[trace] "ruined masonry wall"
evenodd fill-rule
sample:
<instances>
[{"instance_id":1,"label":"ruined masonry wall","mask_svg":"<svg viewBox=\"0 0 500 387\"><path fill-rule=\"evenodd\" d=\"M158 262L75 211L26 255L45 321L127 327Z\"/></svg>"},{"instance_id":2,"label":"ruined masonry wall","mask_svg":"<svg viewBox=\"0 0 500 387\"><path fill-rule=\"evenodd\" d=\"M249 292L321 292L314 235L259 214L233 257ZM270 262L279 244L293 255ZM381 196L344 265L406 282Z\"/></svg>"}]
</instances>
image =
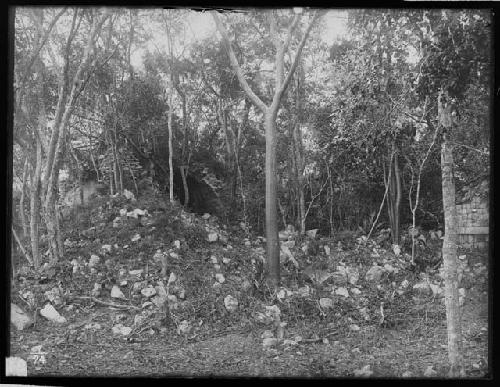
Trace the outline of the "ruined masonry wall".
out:
<instances>
[{"instance_id":1,"label":"ruined masonry wall","mask_svg":"<svg viewBox=\"0 0 500 387\"><path fill-rule=\"evenodd\" d=\"M489 225L489 210L487 201L476 196L469 202L456 206L457 210L459 243L462 247L470 248L483 249L487 248L488 243Z\"/></svg>"}]
</instances>

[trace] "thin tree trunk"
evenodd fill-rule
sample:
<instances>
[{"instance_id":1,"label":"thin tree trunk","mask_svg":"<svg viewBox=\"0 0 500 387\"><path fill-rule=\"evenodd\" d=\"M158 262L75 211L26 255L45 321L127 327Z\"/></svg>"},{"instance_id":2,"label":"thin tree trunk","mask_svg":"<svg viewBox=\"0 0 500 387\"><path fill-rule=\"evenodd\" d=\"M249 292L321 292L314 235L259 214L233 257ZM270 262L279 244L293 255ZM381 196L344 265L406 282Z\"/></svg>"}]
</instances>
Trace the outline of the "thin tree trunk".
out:
<instances>
[{"instance_id":1,"label":"thin tree trunk","mask_svg":"<svg viewBox=\"0 0 500 387\"><path fill-rule=\"evenodd\" d=\"M268 262L268 279L271 285L275 287L279 286L280 276L280 268L279 253L280 251L278 233L277 210L277 180L276 157L276 145L277 141L276 134L276 117L278 106L273 106L266 111L265 120L266 154L265 157L265 172L266 194L265 198L266 208L266 243Z\"/></svg>"},{"instance_id":2,"label":"thin tree trunk","mask_svg":"<svg viewBox=\"0 0 500 387\"><path fill-rule=\"evenodd\" d=\"M173 141L172 137L173 137L172 123L173 107L172 108L173 101L172 94L170 94L169 99L168 123L168 136L169 158L169 197L170 203L174 203L173 184L173 176L174 172L173 165Z\"/></svg>"},{"instance_id":3,"label":"thin tree trunk","mask_svg":"<svg viewBox=\"0 0 500 387\"><path fill-rule=\"evenodd\" d=\"M41 149L41 142L37 135L36 138L36 150L35 167L31 177L30 207L30 229L31 249L31 253L35 270L38 270L40 266L39 239L40 204L40 181L42 164Z\"/></svg>"},{"instance_id":4,"label":"thin tree trunk","mask_svg":"<svg viewBox=\"0 0 500 387\"><path fill-rule=\"evenodd\" d=\"M326 162L327 171L329 180L329 200L329 217L330 235L328 236L332 237L334 229L333 228L333 185L331 173L329 164Z\"/></svg>"},{"instance_id":5,"label":"thin tree trunk","mask_svg":"<svg viewBox=\"0 0 500 387\"><path fill-rule=\"evenodd\" d=\"M180 167L180 170L183 184L184 194L184 204L183 202L184 207L187 207L189 202L189 191L187 183L187 166L184 166L184 165Z\"/></svg>"},{"instance_id":6,"label":"thin tree trunk","mask_svg":"<svg viewBox=\"0 0 500 387\"><path fill-rule=\"evenodd\" d=\"M28 158L27 156L24 163L22 179L21 193L20 202L19 208L20 207L19 213L20 211L20 217L23 233L22 238L23 236L23 240L28 234L28 225L26 220L25 207L25 198L26 182L28 174L28 169L29 165Z\"/></svg>"},{"instance_id":7,"label":"thin tree trunk","mask_svg":"<svg viewBox=\"0 0 500 387\"><path fill-rule=\"evenodd\" d=\"M437 138L438 130L435 130L432 141L423 159L421 164L419 165L419 169L417 179L417 184L415 202L412 206L412 198L413 176L413 169L412 172L412 180L409 192L409 199L410 209L412 213L412 250L411 263L414 264L415 262L415 239L416 217L416 212L419 204L421 184L421 176L426 162L435 143ZM425 113L425 107L424 110Z\"/></svg>"},{"instance_id":8,"label":"thin tree trunk","mask_svg":"<svg viewBox=\"0 0 500 387\"><path fill-rule=\"evenodd\" d=\"M33 262L28 253L24 247L13 226L11 229L15 240L18 245L20 250L22 254L26 259L29 263L31 265L33 265ZM14 266L14 259L12 255L11 257L12 261L12 265Z\"/></svg>"},{"instance_id":9,"label":"thin tree trunk","mask_svg":"<svg viewBox=\"0 0 500 387\"><path fill-rule=\"evenodd\" d=\"M447 320L448 344L448 354L450 365L449 377L454 377L463 376L462 339L461 322L458 287L457 260L457 222L455 198L455 188L453 166L454 168L453 149L446 135L443 135L443 141L441 147L441 167L442 181L443 207L445 219L445 232L442 250L445 280L445 300ZM446 129L451 127L450 107L441 102L442 94L440 93L438 100L438 112L440 125Z\"/></svg>"},{"instance_id":10,"label":"thin tree trunk","mask_svg":"<svg viewBox=\"0 0 500 387\"><path fill-rule=\"evenodd\" d=\"M400 208L402 193L401 176L401 172L399 166L399 159L398 154L396 151L394 162L395 187L396 193L394 213L394 225L395 229L394 236L394 244L399 245L400 243Z\"/></svg>"}]
</instances>

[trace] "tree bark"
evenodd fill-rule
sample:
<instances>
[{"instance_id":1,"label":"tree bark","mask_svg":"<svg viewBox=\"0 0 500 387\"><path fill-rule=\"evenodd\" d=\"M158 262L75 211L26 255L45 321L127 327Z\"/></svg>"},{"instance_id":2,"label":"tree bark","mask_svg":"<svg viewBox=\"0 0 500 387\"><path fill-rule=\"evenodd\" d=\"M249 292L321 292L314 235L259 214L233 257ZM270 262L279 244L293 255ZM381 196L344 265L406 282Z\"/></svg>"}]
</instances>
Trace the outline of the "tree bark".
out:
<instances>
[{"instance_id":1,"label":"tree bark","mask_svg":"<svg viewBox=\"0 0 500 387\"><path fill-rule=\"evenodd\" d=\"M22 179L21 194L19 206L20 217L23 233L22 238L24 239L28 234L28 225L26 221L25 206L25 196L26 184L28 173L29 161L28 163L28 158L27 156L24 163Z\"/></svg>"},{"instance_id":2,"label":"tree bark","mask_svg":"<svg viewBox=\"0 0 500 387\"><path fill-rule=\"evenodd\" d=\"M173 142L172 135L173 137L172 122L172 118L173 110L172 106L173 102L172 93L169 97L168 126L168 136L169 158L169 197L170 203L174 203L173 184L173 176L174 172L173 165Z\"/></svg>"},{"instance_id":3,"label":"tree bark","mask_svg":"<svg viewBox=\"0 0 500 387\"><path fill-rule=\"evenodd\" d=\"M277 213L277 180L276 157L276 145L277 141L276 134L276 118L278 106L276 105L269 108L265 115L265 133L266 143L265 166L265 179L266 193L265 197L266 211L266 251L268 259L268 279L271 285L275 287L279 285L280 277L279 245Z\"/></svg>"},{"instance_id":4,"label":"tree bark","mask_svg":"<svg viewBox=\"0 0 500 387\"><path fill-rule=\"evenodd\" d=\"M36 135L36 147L35 166L30 179L31 186L30 199L30 228L31 250L31 254L35 270L38 270L40 266L39 241L39 232L40 210L40 181L42 164L41 147L41 142Z\"/></svg>"},{"instance_id":5,"label":"tree bark","mask_svg":"<svg viewBox=\"0 0 500 387\"><path fill-rule=\"evenodd\" d=\"M449 377L454 377L463 376L462 339L461 322L458 287L457 260L457 221L455 199L455 188L453 166L454 166L453 149L447 138L447 134L444 134L441 146L441 163L443 206L445 221L445 232L442 251L445 279L445 300L447 321L448 343L448 354L450 365ZM441 102L442 94L441 92L438 98L438 107L439 123L446 130L450 130L451 126L451 118L449 106Z\"/></svg>"},{"instance_id":6,"label":"tree bark","mask_svg":"<svg viewBox=\"0 0 500 387\"><path fill-rule=\"evenodd\" d=\"M181 167L180 165L180 170L183 184L184 194L184 204L183 202L184 207L187 207L189 202L189 189L187 183L187 169L188 167L184 165L182 165Z\"/></svg>"}]
</instances>

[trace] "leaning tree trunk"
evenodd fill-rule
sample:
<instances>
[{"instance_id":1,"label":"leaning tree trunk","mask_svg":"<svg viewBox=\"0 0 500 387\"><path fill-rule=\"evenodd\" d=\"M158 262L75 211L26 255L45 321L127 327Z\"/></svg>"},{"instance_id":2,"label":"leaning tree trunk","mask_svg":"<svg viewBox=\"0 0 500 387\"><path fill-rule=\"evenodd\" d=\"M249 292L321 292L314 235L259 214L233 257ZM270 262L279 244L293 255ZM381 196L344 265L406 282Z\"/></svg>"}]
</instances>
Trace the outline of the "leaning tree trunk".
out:
<instances>
[{"instance_id":1,"label":"leaning tree trunk","mask_svg":"<svg viewBox=\"0 0 500 387\"><path fill-rule=\"evenodd\" d=\"M455 199L454 167L453 149L444 133L441 148L441 163L443 206L445 221L445 232L442 250L445 280L445 300L447 321L448 343L448 354L450 365L450 369L449 376L454 377L463 376L462 341L461 322L458 287L457 258L457 221ZM438 101L438 110L440 125L446 130L450 130L451 126L451 114L449 106L441 103L442 94L440 93Z\"/></svg>"}]
</instances>

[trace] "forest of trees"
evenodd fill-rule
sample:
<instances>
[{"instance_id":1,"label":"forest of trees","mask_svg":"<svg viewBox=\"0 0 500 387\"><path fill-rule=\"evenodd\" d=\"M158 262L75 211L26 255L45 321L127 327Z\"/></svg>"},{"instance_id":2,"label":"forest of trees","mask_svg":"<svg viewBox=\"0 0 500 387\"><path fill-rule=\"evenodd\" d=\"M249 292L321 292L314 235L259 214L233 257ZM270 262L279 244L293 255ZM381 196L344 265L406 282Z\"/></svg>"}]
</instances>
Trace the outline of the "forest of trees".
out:
<instances>
[{"instance_id":1,"label":"forest of trees","mask_svg":"<svg viewBox=\"0 0 500 387\"><path fill-rule=\"evenodd\" d=\"M238 12L109 8L19 8L15 10L13 125L13 240L35 268L62 260L65 252L63 222L66 192L76 188L83 198L85 186L94 181L101 191L111 195L129 190L138 196L161 191L170 202L177 201L191 212L214 214L227 224L240 225L248 233L265 236L269 284L277 286L280 280L279 230L292 229L303 235L311 228L328 237L347 230L370 237L378 230L390 229L390 242L415 257L414 228L444 231L443 258L447 276L447 308L449 321L458 320L452 305L459 303L456 281L457 234L455 201L490 178L491 14L489 10L466 9L330 10L289 9L261 11L248 9ZM324 38L334 23L345 25L345 33L330 41ZM192 23L206 23L208 33L197 33Z\"/></svg>"}]
</instances>

